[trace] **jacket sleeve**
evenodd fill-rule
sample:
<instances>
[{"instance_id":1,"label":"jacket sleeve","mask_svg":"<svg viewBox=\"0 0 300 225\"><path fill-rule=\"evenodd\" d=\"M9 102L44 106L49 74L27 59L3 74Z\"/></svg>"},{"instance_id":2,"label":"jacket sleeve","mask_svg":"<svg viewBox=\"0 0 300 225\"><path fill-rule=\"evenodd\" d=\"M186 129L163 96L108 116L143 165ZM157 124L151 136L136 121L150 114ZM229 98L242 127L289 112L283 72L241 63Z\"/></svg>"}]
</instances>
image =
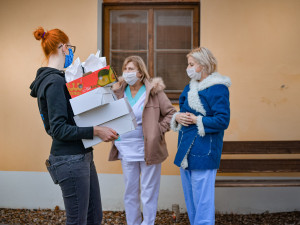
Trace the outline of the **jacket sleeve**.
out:
<instances>
[{"instance_id":1,"label":"jacket sleeve","mask_svg":"<svg viewBox=\"0 0 300 225\"><path fill-rule=\"evenodd\" d=\"M182 112L182 106L186 100L189 87L189 85L186 85L186 86L181 94L179 98L179 102L180 112Z\"/></svg>"},{"instance_id":2,"label":"jacket sleeve","mask_svg":"<svg viewBox=\"0 0 300 225\"><path fill-rule=\"evenodd\" d=\"M211 116L198 116L197 120L198 132L201 136L203 136L207 133L213 133L223 131L228 128L230 119L230 111L229 92L228 88L224 85L215 85L211 87L210 87L208 91L208 96L207 100L210 106L213 113L213 115Z\"/></svg>"},{"instance_id":3,"label":"jacket sleeve","mask_svg":"<svg viewBox=\"0 0 300 225\"><path fill-rule=\"evenodd\" d=\"M177 114L181 113L182 111L182 105L183 105L185 101L187 96L186 97L187 93L187 90L189 86L190 85L186 85L186 86L181 94L179 98L179 104L180 110L174 114L173 114L170 124L172 130L176 132L179 132L177 131L181 130L182 126L181 124L177 123L176 119L175 119Z\"/></svg>"},{"instance_id":4,"label":"jacket sleeve","mask_svg":"<svg viewBox=\"0 0 300 225\"><path fill-rule=\"evenodd\" d=\"M161 132L164 133L170 130L170 122L174 113L176 113L176 110L172 104L169 99L163 91L159 91L157 94L159 102L160 112L160 113L163 118L160 122L159 125L160 123Z\"/></svg>"},{"instance_id":5,"label":"jacket sleeve","mask_svg":"<svg viewBox=\"0 0 300 225\"><path fill-rule=\"evenodd\" d=\"M68 110L67 106L68 100L65 95L65 83L63 79L59 78L55 78L46 89L45 93L47 101L48 115L49 119L51 136L58 140L70 141L74 140L89 139L93 139L93 127L78 127L74 125L67 124L68 116Z\"/></svg>"}]
</instances>

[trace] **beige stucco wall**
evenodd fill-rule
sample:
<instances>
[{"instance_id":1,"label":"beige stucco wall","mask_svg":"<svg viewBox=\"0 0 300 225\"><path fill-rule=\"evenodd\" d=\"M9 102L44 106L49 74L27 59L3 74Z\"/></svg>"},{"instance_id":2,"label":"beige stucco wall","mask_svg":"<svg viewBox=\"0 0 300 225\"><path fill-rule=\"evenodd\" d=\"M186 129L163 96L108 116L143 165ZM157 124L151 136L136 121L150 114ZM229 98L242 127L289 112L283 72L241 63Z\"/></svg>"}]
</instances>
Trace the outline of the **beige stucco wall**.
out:
<instances>
[{"instance_id":1,"label":"beige stucco wall","mask_svg":"<svg viewBox=\"0 0 300 225\"><path fill-rule=\"evenodd\" d=\"M219 72L231 77L233 85L230 89L231 93L231 106L232 114L230 126L225 135L225 140L300 140L300 110L298 97L300 93L300 59L299 55L300 47L299 41L300 35L300 1L296 0L201 0L201 45L210 48L219 61ZM48 156L51 143L49 136L45 133L35 100L29 96L29 86L35 76L36 70L42 65L43 57L39 42L34 39L32 33L35 28L40 25L47 29L60 28L68 34L72 43L77 46L76 55L83 60L87 58L90 53L95 53L97 49L97 0L66 0L62 1L56 0L51 1L41 0L13 0L11 1L0 1L0 26L1 32L0 41L1 83L0 94L1 98L0 155L0 171L45 171L44 161ZM107 162L110 143L95 146L95 161L99 173L121 173L120 162ZM178 169L172 164L176 150L177 134L169 131L167 138L170 156L163 166L163 174L168 175L178 174Z\"/></svg>"},{"instance_id":2,"label":"beige stucco wall","mask_svg":"<svg viewBox=\"0 0 300 225\"><path fill-rule=\"evenodd\" d=\"M201 43L211 49L219 60L219 71L231 77L233 85L231 89L231 104L232 114L230 127L226 135L225 140L299 140L300 136L299 98L300 90L300 59L299 55L300 45L299 39L300 35L300 0L253 0L249 1L229 0L222 1L214 0L204 0L202 5L201 14Z\"/></svg>"}]
</instances>

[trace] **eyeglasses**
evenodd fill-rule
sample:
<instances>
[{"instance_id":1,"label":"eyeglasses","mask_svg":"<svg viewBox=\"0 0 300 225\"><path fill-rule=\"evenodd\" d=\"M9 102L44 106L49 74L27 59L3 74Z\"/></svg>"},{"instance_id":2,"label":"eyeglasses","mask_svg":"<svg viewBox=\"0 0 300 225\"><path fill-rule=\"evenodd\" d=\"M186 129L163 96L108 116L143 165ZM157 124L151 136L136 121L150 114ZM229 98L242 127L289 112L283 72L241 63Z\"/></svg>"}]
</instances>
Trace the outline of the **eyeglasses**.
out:
<instances>
[{"instance_id":1,"label":"eyeglasses","mask_svg":"<svg viewBox=\"0 0 300 225\"><path fill-rule=\"evenodd\" d=\"M76 46L70 45L66 45L68 49L71 48L73 53L74 54L76 50ZM64 45L63 44L58 47L59 48L60 48Z\"/></svg>"}]
</instances>

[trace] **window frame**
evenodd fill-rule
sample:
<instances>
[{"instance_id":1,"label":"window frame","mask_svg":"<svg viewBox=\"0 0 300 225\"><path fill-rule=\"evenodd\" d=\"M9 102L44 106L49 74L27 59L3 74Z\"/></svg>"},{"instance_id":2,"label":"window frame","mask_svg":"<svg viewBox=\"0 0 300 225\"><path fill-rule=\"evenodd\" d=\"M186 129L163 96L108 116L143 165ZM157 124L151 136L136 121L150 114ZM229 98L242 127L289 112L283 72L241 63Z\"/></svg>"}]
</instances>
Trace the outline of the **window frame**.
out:
<instances>
[{"instance_id":1,"label":"window frame","mask_svg":"<svg viewBox=\"0 0 300 225\"><path fill-rule=\"evenodd\" d=\"M103 33L102 46L103 54L106 58L109 65L110 61L110 10L148 10L148 61L147 63L148 67L148 71L151 77L155 76L154 75L154 63L155 65L154 48L155 48L154 44L154 31L155 27L154 20L154 10L183 9L193 9L193 28L192 37L193 41L192 46L194 48L200 46L200 1L167 1L142 1L138 2L124 1L107 0L103 2L102 13L102 35ZM178 102L179 96L183 90L175 90L170 91L166 90L165 91L168 97L174 102Z\"/></svg>"}]
</instances>

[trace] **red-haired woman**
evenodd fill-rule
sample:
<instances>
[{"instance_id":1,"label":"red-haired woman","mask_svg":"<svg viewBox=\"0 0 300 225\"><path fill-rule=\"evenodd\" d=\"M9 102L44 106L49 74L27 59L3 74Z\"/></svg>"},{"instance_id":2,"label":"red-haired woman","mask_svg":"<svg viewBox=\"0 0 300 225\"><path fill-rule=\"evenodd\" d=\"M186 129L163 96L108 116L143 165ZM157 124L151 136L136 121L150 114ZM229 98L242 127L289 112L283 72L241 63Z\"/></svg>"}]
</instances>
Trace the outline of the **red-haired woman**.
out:
<instances>
[{"instance_id":1,"label":"red-haired woman","mask_svg":"<svg viewBox=\"0 0 300 225\"><path fill-rule=\"evenodd\" d=\"M73 113L69 102L70 96L67 90L63 69L72 64L74 52L76 48L70 44L68 36L62 31L58 29L54 29L46 31L41 27L34 31L34 36L37 40L41 40L41 44L48 66L39 68L35 79L30 86L31 92L31 96L37 99L39 109L44 125L46 131L52 138L51 153L46 163L49 172L54 182L60 185L62 192L67 218L67 224L101 224L102 216L102 209L98 179L96 169L93 160L92 148L85 149L82 143L81 139L92 139L94 135L99 137L105 141L111 141L118 138L117 133L112 129L105 127L77 127L73 119Z\"/></svg>"}]
</instances>

